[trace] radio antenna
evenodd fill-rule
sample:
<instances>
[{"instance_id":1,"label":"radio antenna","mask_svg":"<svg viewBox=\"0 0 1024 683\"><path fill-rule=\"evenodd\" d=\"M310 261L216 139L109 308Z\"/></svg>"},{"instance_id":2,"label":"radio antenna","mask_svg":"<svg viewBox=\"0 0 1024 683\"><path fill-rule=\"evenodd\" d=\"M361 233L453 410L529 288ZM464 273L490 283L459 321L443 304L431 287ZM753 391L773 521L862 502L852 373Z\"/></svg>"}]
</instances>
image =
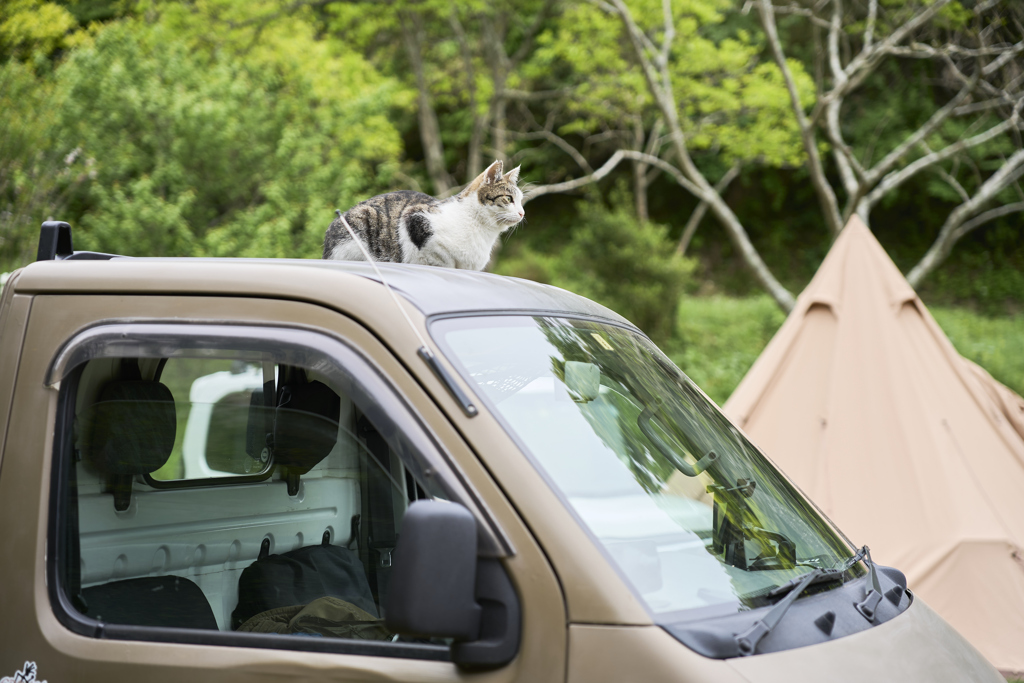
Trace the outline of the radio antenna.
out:
<instances>
[{"instance_id":1,"label":"radio antenna","mask_svg":"<svg viewBox=\"0 0 1024 683\"><path fill-rule=\"evenodd\" d=\"M458 402L464 413L469 417L476 416L479 411L431 351L425 339L416 327L375 261L364 244L357 236L342 213L337 211L338 217L367 262L369 262L375 273L420 343L417 353L427 364L435 375L445 386L454 399Z\"/></svg>"}]
</instances>

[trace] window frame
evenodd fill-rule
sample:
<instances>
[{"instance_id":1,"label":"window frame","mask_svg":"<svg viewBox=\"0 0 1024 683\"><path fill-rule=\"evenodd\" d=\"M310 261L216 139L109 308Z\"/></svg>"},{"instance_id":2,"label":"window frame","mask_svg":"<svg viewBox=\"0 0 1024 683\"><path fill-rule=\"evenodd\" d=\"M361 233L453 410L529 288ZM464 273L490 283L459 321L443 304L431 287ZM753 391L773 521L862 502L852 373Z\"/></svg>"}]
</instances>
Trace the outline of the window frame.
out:
<instances>
[{"instance_id":1,"label":"window frame","mask_svg":"<svg viewBox=\"0 0 1024 683\"><path fill-rule=\"evenodd\" d=\"M77 635L101 639L323 652L451 662L450 647L431 644L324 638L298 638L286 635L103 623L81 613L66 590L69 541L70 474L75 463L73 432L77 391L85 363L98 358L151 357L168 358L185 349L211 358L226 352L253 352L263 354L260 359L283 362L320 372L347 393L361 394L369 410L364 412L386 437L398 436L403 446L396 454L415 476L435 480L449 499L467 507L478 521L479 557L510 557L513 553L511 545L433 432L380 368L354 345L326 330L297 325L268 325L205 323L112 321L87 328L68 340L56 355L47 374L47 387L59 388L52 456L46 567L47 587L52 608L59 622ZM211 483L224 486L245 482L221 477Z\"/></svg>"}]
</instances>

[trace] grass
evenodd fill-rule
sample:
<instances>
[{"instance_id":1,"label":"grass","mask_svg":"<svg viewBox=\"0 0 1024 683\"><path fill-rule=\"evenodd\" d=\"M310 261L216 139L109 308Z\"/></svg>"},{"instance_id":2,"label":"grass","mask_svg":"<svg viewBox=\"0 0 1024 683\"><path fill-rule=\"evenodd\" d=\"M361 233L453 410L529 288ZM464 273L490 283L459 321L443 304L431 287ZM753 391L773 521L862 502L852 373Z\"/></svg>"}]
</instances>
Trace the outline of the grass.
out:
<instances>
[{"instance_id":1,"label":"grass","mask_svg":"<svg viewBox=\"0 0 1024 683\"><path fill-rule=\"evenodd\" d=\"M663 346L671 359L714 400L721 405L727 399L784 320L784 315L768 296L736 298L717 295L709 297L692 297L684 299L680 305L675 339ZM982 366L998 380L1024 396L1024 315L994 318L983 316L964 308L935 307L930 309L936 320L961 354Z\"/></svg>"},{"instance_id":2,"label":"grass","mask_svg":"<svg viewBox=\"0 0 1024 683\"><path fill-rule=\"evenodd\" d=\"M1024 397L1024 314L1008 317L993 318L983 316L962 308L935 307L928 309L961 354L985 368L993 377Z\"/></svg>"},{"instance_id":3,"label":"grass","mask_svg":"<svg viewBox=\"0 0 1024 683\"><path fill-rule=\"evenodd\" d=\"M746 298L737 298L718 295L709 297L685 297L679 308L676 338L665 347L673 361L717 403L723 404L786 318L771 298L766 295Z\"/></svg>"}]
</instances>

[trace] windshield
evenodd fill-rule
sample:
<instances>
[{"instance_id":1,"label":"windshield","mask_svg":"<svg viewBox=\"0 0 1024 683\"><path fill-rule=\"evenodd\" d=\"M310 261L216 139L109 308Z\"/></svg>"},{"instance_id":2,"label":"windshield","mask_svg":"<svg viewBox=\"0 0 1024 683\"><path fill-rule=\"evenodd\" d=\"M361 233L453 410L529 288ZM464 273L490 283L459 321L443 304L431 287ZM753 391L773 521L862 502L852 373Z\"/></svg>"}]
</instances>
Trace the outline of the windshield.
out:
<instances>
[{"instance_id":1,"label":"windshield","mask_svg":"<svg viewBox=\"0 0 1024 683\"><path fill-rule=\"evenodd\" d=\"M653 612L670 620L716 616L763 605L771 589L813 569L841 567L853 550L716 408L647 338L626 329L589 321L547 317L499 316L436 320L431 329L448 356L529 454ZM862 566L850 567L850 578L864 573Z\"/></svg>"}]
</instances>

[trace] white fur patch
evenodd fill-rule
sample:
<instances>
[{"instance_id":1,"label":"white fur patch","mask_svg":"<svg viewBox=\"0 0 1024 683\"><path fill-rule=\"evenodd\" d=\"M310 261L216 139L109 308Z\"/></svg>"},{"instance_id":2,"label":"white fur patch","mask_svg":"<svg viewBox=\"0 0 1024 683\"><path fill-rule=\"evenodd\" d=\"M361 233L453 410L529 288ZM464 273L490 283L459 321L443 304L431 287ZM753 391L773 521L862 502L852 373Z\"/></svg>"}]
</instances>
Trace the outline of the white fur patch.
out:
<instances>
[{"instance_id":1,"label":"white fur patch","mask_svg":"<svg viewBox=\"0 0 1024 683\"><path fill-rule=\"evenodd\" d=\"M403 250L404 262L435 266L475 270L482 270L489 260L494 245L501 233L519 223L522 193L516 189L516 198L512 205L505 207L492 207L481 205L475 194L461 199L453 198L440 204L436 213L424 214L430 223L433 234L425 243L423 249L418 249L412 241L404 224L399 226L399 239Z\"/></svg>"},{"instance_id":2,"label":"white fur patch","mask_svg":"<svg viewBox=\"0 0 1024 683\"><path fill-rule=\"evenodd\" d=\"M363 254L358 245L354 243L352 239L338 244L331 253L329 258L333 260L338 260L361 261L365 260Z\"/></svg>"}]
</instances>

